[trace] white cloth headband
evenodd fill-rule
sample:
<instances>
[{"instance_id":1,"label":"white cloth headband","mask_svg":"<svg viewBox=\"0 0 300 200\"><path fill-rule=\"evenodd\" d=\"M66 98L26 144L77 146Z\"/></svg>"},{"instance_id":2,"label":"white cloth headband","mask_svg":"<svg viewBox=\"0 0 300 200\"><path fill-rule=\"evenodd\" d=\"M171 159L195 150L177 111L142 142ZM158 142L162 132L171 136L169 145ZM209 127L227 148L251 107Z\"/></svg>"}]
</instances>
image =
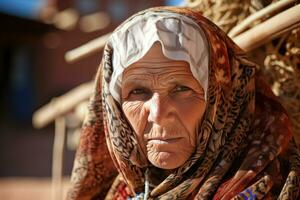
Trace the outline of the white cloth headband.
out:
<instances>
[{"instance_id":1,"label":"white cloth headband","mask_svg":"<svg viewBox=\"0 0 300 200\"><path fill-rule=\"evenodd\" d=\"M185 16L170 12L163 12L159 13L155 12L148 12L143 14L136 16L114 31L109 40L108 43L113 49L112 61L113 71L109 88L112 95L115 100L121 103L121 94L122 74L125 68L136 62L144 56L156 41L161 42L163 54L169 59L185 61L189 63L192 74L199 82L203 88L205 93L205 99L207 95L208 77L209 51L207 41L203 30L191 19Z\"/></svg>"}]
</instances>

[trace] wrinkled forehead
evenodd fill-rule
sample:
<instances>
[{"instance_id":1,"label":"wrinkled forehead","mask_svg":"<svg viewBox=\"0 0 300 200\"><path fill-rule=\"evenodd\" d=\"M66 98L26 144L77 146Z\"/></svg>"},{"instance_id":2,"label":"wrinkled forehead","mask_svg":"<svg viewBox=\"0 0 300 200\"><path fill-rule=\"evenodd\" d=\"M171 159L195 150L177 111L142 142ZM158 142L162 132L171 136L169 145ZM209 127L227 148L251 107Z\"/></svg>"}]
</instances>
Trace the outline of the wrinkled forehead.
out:
<instances>
[{"instance_id":1,"label":"wrinkled forehead","mask_svg":"<svg viewBox=\"0 0 300 200\"><path fill-rule=\"evenodd\" d=\"M203 88L206 94L208 82L208 74L209 52L208 44L203 30L199 25L190 18L176 13L165 11L166 12L156 11L147 11L131 18L114 31L109 40L108 43L113 49L112 64L113 71L109 88L114 99L120 103L121 88L123 71L132 64L138 61L148 52L155 42L161 43L161 46L163 55L169 59L183 61L189 63L190 69L193 75Z\"/></svg>"}]
</instances>

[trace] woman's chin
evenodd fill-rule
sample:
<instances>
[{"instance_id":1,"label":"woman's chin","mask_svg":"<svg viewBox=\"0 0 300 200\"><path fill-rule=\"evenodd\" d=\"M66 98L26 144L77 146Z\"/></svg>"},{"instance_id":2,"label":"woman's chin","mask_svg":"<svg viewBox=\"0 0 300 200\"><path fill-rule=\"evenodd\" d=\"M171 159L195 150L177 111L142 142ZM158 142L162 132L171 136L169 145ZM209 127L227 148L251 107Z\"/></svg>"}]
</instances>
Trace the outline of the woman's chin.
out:
<instances>
[{"instance_id":1,"label":"woman's chin","mask_svg":"<svg viewBox=\"0 0 300 200\"><path fill-rule=\"evenodd\" d=\"M189 156L186 156L179 153L171 152L153 152L149 153L148 151L148 158L151 163L155 166L162 169L174 169L179 167L185 163Z\"/></svg>"}]
</instances>

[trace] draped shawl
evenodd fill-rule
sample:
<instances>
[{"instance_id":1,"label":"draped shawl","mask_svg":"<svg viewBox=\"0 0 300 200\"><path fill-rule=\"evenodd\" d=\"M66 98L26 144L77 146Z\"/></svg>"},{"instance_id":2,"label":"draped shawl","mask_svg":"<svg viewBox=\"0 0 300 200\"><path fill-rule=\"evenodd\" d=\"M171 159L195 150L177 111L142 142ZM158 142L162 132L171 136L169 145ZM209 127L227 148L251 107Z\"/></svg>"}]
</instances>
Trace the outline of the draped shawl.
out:
<instances>
[{"instance_id":1,"label":"draped shawl","mask_svg":"<svg viewBox=\"0 0 300 200\"><path fill-rule=\"evenodd\" d=\"M200 14L184 8L159 7L150 9L158 14L166 12L173 12L190 18L202 28L208 41L209 51L208 82L206 105L205 113L198 133L196 149L188 160L158 184L150 188L148 199L274 199L297 199L299 194L300 156L291 135L290 124L287 114L263 80L256 72L257 66L248 60L243 51L236 45L215 25ZM114 68L112 64L112 57L114 50L108 42L105 47L101 64L96 75L94 92L90 100L87 117L82 128L80 143L77 151L72 174L72 186L68 194L68 199L104 199L117 174L121 174L126 192L132 196L144 193L146 169L135 164L132 160L132 156L138 157L138 141L119 104L112 96L109 89L109 85ZM149 11L147 10L134 15L122 24L122 26L137 16ZM110 191L110 198L114 198Z\"/></svg>"}]
</instances>

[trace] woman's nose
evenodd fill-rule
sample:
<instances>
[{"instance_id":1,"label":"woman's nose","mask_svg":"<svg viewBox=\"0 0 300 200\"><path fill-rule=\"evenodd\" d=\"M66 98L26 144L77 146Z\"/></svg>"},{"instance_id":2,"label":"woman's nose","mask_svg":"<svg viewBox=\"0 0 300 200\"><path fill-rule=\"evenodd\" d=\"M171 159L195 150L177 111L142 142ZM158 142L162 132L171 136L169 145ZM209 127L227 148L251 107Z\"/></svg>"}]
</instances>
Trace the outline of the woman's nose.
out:
<instances>
[{"instance_id":1,"label":"woman's nose","mask_svg":"<svg viewBox=\"0 0 300 200\"><path fill-rule=\"evenodd\" d=\"M172 114L172 106L171 106L167 96L164 95L164 96L157 93L154 93L147 103L148 104L147 106L149 114L148 117L148 121L151 122L162 125L162 124L170 118Z\"/></svg>"}]
</instances>

